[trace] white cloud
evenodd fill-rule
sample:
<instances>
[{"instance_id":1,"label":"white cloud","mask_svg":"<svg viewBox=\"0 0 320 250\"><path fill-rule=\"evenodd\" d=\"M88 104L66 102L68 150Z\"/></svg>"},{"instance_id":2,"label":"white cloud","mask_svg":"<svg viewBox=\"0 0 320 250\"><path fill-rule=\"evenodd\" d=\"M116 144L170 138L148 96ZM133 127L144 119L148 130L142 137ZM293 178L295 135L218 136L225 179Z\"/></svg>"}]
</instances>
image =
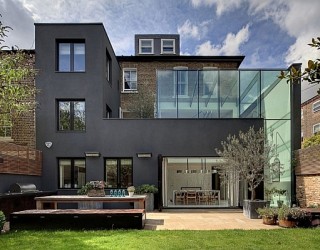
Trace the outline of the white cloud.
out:
<instances>
[{"instance_id":1,"label":"white cloud","mask_svg":"<svg viewBox=\"0 0 320 250\"><path fill-rule=\"evenodd\" d=\"M192 22L188 19L180 26L178 26L177 31L181 36L181 37L188 38L193 38L197 40L199 40L205 36L207 34L208 30L208 26L209 26L211 22L210 20L204 21L201 23L197 25L190 23Z\"/></svg>"},{"instance_id":2,"label":"white cloud","mask_svg":"<svg viewBox=\"0 0 320 250\"><path fill-rule=\"evenodd\" d=\"M182 26L178 26L178 33L183 37L187 37L185 38L191 37L199 40L200 38L200 32L198 26L191 24L190 19L186 20Z\"/></svg>"},{"instance_id":3,"label":"white cloud","mask_svg":"<svg viewBox=\"0 0 320 250\"><path fill-rule=\"evenodd\" d=\"M199 55L212 55L216 56L221 55L238 55L241 53L240 50L240 46L248 41L250 33L249 30L250 25L248 23L247 25L240 30L239 30L237 34L229 33L227 35L223 43L216 45L210 43L212 42L208 41L207 41L200 45L196 47L196 54Z\"/></svg>"},{"instance_id":4,"label":"white cloud","mask_svg":"<svg viewBox=\"0 0 320 250\"><path fill-rule=\"evenodd\" d=\"M233 10L239 8L243 0L192 0L191 2L193 6L197 8L202 6L209 7L216 5L216 12L217 16L220 16L225 12Z\"/></svg>"}]
</instances>

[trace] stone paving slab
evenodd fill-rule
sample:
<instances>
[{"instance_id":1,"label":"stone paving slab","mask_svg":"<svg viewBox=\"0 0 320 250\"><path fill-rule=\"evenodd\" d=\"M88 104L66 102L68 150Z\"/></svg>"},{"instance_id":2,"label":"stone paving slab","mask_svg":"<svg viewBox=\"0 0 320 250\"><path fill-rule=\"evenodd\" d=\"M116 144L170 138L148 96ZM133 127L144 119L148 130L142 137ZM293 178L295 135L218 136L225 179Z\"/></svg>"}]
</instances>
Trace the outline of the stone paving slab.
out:
<instances>
[{"instance_id":1,"label":"stone paving slab","mask_svg":"<svg viewBox=\"0 0 320 250\"><path fill-rule=\"evenodd\" d=\"M244 216L241 209L172 209L168 209L161 212L148 212L146 216L147 218L145 226L145 229L150 230L213 230L236 229L250 230L263 229L277 229L282 228L276 225L265 225L262 223L262 219L249 219Z\"/></svg>"}]
</instances>

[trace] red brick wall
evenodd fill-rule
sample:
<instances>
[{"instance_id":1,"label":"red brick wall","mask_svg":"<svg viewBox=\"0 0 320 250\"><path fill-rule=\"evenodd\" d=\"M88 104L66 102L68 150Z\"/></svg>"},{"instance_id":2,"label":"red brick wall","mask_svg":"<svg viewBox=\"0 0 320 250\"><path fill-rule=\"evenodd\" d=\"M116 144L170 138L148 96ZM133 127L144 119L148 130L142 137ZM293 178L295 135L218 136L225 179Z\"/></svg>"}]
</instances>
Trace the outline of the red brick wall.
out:
<instances>
[{"instance_id":1,"label":"red brick wall","mask_svg":"<svg viewBox=\"0 0 320 250\"><path fill-rule=\"evenodd\" d=\"M313 103L317 102L315 101L320 101L320 95L318 95L301 104L301 108L303 113L303 117L301 120L301 129L303 134L303 138L305 139L310 138L313 134L313 125L320 123L320 111L316 112L313 112Z\"/></svg>"},{"instance_id":2,"label":"red brick wall","mask_svg":"<svg viewBox=\"0 0 320 250\"><path fill-rule=\"evenodd\" d=\"M13 121L12 128L12 137L13 141L15 144L27 146L34 149L36 148L36 141L35 116L35 112L33 111L29 111L31 112L25 113L15 120ZM26 66L27 67L34 68L35 66L35 54L30 52L29 56L29 60ZM35 80L32 78L28 79L25 79L24 83L31 85L31 86L35 86ZM31 102L35 102L35 96L33 96L31 100Z\"/></svg>"}]
</instances>

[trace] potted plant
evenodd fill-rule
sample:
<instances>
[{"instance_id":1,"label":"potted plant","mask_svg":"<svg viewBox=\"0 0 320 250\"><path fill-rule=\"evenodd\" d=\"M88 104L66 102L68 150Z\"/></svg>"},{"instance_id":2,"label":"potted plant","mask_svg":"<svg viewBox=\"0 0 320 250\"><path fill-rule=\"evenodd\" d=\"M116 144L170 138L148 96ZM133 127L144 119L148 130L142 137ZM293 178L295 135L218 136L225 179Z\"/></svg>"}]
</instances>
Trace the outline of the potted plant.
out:
<instances>
[{"instance_id":1,"label":"potted plant","mask_svg":"<svg viewBox=\"0 0 320 250\"><path fill-rule=\"evenodd\" d=\"M283 206L283 202L285 201L281 200L281 196L285 195L287 191L286 189L275 189L274 192L277 196L278 194L278 197L277 204L279 208Z\"/></svg>"},{"instance_id":2,"label":"potted plant","mask_svg":"<svg viewBox=\"0 0 320 250\"><path fill-rule=\"evenodd\" d=\"M278 211L278 216L279 226L289 228L299 226L305 227L310 225L311 219L311 214L299 208L291 208L285 205L283 205Z\"/></svg>"},{"instance_id":3,"label":"potted plant","mask_svg":"<svg viewBox=\"0 0 320 250\"><path fill-rule=\"evenodd\" d=\"M267 188L265 188L265 197L267 201L267 207L269 207L271 203L272 199L272 195L275 193L275 189L274 187L269 189Z\"/></svg>"},{"instance_id":4,"label":"potted plant","mask_svg":"<svg viewBox=\"0 0 320 250\"><path fill-rule=\"evenodd\" d=\"M133 186L129 186L127 189L129 196L130 197L132 197L133 196L135 191L135 187Z\"/></svg>"},{"instance_id":5,"label":"potted plant","mask_svg":"<svg viewBox=\"0 0 320 250\"><path fill-rule=\"evenodd\" d=\"M276 208L265 207L263 208L259 208L258 207L257 212L263 220L263 224L271 225L275 225L277 220L278 214L278 209Z\"/></svg>"},{"instance_id":6,"label":"potted plant","mask_svg":"<svg viewBox=\"0 0 320 250\"><path fill-rule=\"evenodd\" d=\"M234 135L229 135L226 141L221 142L222 149L216 149L217 154L226 161L221 167L221 171L218 172L221 177L222 181L226 183L230 182L237 183L241 181L246 182L251 195L251 200L243 200L243 214L250 219L255 219L259 218L257 211L258 207L262 208L266 206L267 201L263 200L256 200L256 188L263 183L265 178L264 169L268 168L271 169L271 160L275 155L275 149L273 145L267 141L263 127L257 130L252 127L246 132L240 131L238 136Z\"/></svg>"},{"instance_id":7,"label":"potted plant","mask_svg":"<svg viewBox=\"0 0 320 250\"><path fill-rule=\"evenodd\" d=\"M90 197L101 197L105 196L105 190L104 192L105 182L103 181L92 181L88 182L84 185L81 188L77 193L80 195L86 195Z\"/></svg>"},{"instance_id":8,"label":"potted plant","mask_svg":"<svg viewBox=\"0 0 320 250\"><path fill-rule=\"evenodd\" d=\"M136 190L136 193L140 194L144 194L147 195L146 202L146 211L153 211L154 209L154 194L158 192L158 188L153 185L148 184L145 184L138 186Z\"/></svg>"}]
</instances>

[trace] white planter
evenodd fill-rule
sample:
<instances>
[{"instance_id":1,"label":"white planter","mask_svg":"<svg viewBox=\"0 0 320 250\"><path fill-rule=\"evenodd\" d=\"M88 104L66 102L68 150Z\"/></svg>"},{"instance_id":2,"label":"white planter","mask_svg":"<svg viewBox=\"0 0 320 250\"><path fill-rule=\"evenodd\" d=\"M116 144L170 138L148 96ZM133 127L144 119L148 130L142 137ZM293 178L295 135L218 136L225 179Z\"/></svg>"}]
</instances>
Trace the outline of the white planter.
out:
<instances>
[{"instance_id":1,"label":"white planter","mask_svg":"<svg viewBox=\"0 0 320 250\"><path fill-rule=\"evenodd\" d=\"M134 193L135 192L127 192L129 193L129 197L133 197Z\"/></svg>"}]
</instances>

